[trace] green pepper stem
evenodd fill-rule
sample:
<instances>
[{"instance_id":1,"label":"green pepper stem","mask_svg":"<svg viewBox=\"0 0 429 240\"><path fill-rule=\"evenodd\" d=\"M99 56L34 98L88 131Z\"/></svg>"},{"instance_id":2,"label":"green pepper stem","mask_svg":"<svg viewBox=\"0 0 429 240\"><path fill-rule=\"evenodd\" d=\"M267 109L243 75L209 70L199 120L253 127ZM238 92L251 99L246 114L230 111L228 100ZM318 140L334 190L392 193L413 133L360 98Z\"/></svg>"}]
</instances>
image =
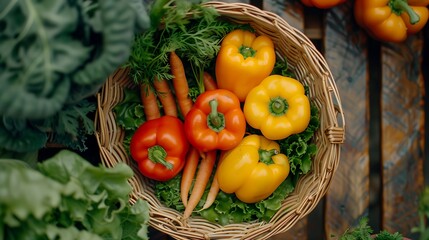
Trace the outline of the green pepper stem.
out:
<instances>
[{"instance_id":1,"label":"green pepper stem","mask_svg":"<svg viewBox=\"0 0 429 240\"><path fill-rule=\"evenodd\" d=\"M225 128L225 119L224 115L217 110L218 106L218 101L215 99L213 99L209 101L209 102L211 110L207 118L207 126L211 129L216 132L219 132Z\"/></svg>"},{"instance_id":2,"label":"green pepper stem","mask_svg":"<svg viewBox=\"0 0 429 240\"><path fill-rule=\"evenodd\" d=\"M169 162L166 161L167 153L163 147L159 145L156 145L149 148L148 149L148 157L150 161L164 165L167 169L171 169L173 168L173 164Z\"/></svg>"},{"instance_id":3,"label":"green pepper stem","mask_svg":"<svg viewBox=\"0 0 429 240\"><path fill-rule=\"evenodd\" d=\"M259 161L266 164L267 165L273 164L275 162L272 160L272 156L279 154L279 151L276 149L264 150L266 149L259 149Z\"/></svg>"},{"instance_id":4,"label":"green pepper stem","mask_svg":"<svg viewBox=\"0 0 429 240\"><path fill-rule=\"evenodd\" d=\"M248 58L249 57L254 57L256 53L256 49L255 51L253 48L243 45L239 47L239 51L242 56L243 54L244 59Z\"/></svg>"},{"instance_id":5,"label":"green pepper stem","mask_svg":"<svg viewBox=\"0 0 429 240\"><path fill-rule=\"evenodd\" d=\"M401 0L390 0L392 11L399 15L404 11L409 15L410 22L411 24L415 24L420 21L420 17L417 14L409 5L407 1Z\"/></svg>"},{"instance_id":6,"label":"green pepper stem","mask_svg":"<svg viewBox=\"0 0 429 240\"><path fill-rule=\"evenodd\" d=\"M281 97L278 97L271 99L269 103L269 112L275 116L281 116L285 114L287 112L288 108L288 105L287 100Z\"/></svg>"}]
</instances>

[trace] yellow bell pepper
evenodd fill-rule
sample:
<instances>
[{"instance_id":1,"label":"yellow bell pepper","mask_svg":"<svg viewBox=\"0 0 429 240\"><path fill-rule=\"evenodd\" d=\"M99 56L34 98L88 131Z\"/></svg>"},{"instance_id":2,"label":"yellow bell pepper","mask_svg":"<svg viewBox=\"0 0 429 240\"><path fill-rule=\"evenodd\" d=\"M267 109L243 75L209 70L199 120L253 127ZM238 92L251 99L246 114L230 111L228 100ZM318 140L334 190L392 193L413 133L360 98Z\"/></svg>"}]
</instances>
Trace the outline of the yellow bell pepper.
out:
<instances>
[{"instance_id":1,"label":"yellow bell pepper","mask_svg":"<svg viewBox=\"0 0 429 240\"><path fill-rule=\"evenodd\" d=\"M290 169L289 161L286 155L280 153L280 148L277 142L269 140L262 136L258 135L247 135L238 146L226 152L220 160L216 174L220 189L226 193L235 193L238 199L246 203L254 203L262 200L270 196L276 189L288 176Z\"/></svg>"},{"instance_id":2,"label":"yellow bell pepper","mask_svg":"<svg viewBox=\"0 0 429 240\"><path fill-rule=\"evenodd\" d=\"M276 59L273 41L267 36L257 36L253 33L245 30L234 30L226 35L222 41L220 49L216 59L215 71L217 84L219 88L230 90L232 92L239 98L240 102L244 101L249 91L259 83L272 72Z\"/></svg>"},{"instance_id":3,"label":"yellow bell pepper","mask_svg":"<svg viewBox=\"0 0 429 240\"><path fill-rule=\"evenodd\" d=\"M261 83L250 91L245 101L243 110L247 123L252 127L256 129L260 129L263 135L267 138L273 140L278 140L283 139L293 134L299 133L305 130L309 124L311 112L309 100L305 93L304 87L298 80L288 77L277 75L271 75L263 80Z\"/></svg>"}]
</instances>

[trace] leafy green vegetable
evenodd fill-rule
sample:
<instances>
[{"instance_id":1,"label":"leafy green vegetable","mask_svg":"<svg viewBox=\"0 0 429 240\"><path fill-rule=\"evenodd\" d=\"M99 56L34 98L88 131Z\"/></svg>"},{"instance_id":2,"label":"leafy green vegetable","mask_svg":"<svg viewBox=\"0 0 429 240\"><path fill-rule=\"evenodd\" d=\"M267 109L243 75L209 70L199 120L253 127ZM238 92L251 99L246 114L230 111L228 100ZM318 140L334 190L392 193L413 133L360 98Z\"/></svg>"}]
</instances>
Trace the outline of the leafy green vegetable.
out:
<instances>
[{"instance_id":1,"label":"leafy green vegetable","mask_svg":"<svg viewBox=\"0 0 429 240\"><path fill-rule=\"evenodd\" d=\"M0 65L6 70L1 73L2 80L0 87L3 91L0 100L0 111L4 116L13 118L40 119L51 116L58 112L67 101L69 96L77 89L91 89L94 85L99 86L112 71L127 59L132 41L135 21L135 16L127 1L118 2L111 0L91 4L87 1L39 1L32 1L19 0L9 2L2 12L0 20L4 29L0 34ZM78 99L80 100L93 92Z\"/></svg>"},{"instance_id":2,"label":"leafy green vegetable","mask_svg":"<svg viewBox=\"0 0 429 240\"><path fill-rule=\"evenodd\" d=\"M86 99L84 99L79 102L69 105L65 105L62 110L53 116L53 117L38 121L31 121L38 128L50 133L50 141L63 145L72 149L83 151L87 149L85 142L87 136L93 134L94 130L94 123L89 114L95 112L95 103Z\"/></svg>"},{"instance_id":3,"label":"leafy green vegetable","mask_svg":"<svg viewBox=\"0 0 429 240\"><path fill-rule=\"evenodd\" d=\"M47 134L42 130L32 125L27 121L20 119L13 119L5 117L0 118L0 145L4 152L9 151L19 153L36 151L44 146L48 139Z\"/></svg>"},{"instance_id":4,"label":"leafy green vegetable","mask_svg":"<svg viewBox=\"0 0 429 240\"><path fill-rule=\"evenodd\" d=\"M179 211L184 211L185 208L179 196L180 196L180 192L181 174L179 174L172 178L171 180L167 181L162 184L155 184L155 193L158 199L162 200L166 205L168 207L170 207Z\"/></svg>"},{"instance_id":5,"label":"leafy green vegetable","mask_svg":"<svg viewBox=\"0 0 429 240\"><path fill-rule=\"evenodd\" d=\"M231 23L218 18L219 14L212 8L204 7L199 3L202 1L191 1L177 0L169 2L162 7L156 5L158 14L163 14L162 22L160 27L156 29L152 29L136 36L129 59L125 66L130 68L130 75L136 83L151 83L155 79L164 79L168 80L172 78L170 71L169 60L169 53L175 51L186 65L192 70L191 75L187 75L189 82L195 81L200 94L204 89L202 82L203 72L215 57L220 48L219 44L223 36L237 26ZM192 14L192 19L187 15Z\"/></svg>"},{"instance_id":6,"label":"leafy green vegetable","mask_svg":"<svg viewBox=\"0 0 429 240\"><path fill-rule=\"evenodd\" d=\"M3 92L0 96L0 114L1 124L0 144L6 150L20 152L34 151L44 146L48 135L61 143L81 150L85 148L86 135L91 134L88 125L94 125L83 116L82 124L76 124L77 116L69 116L70 108L74 108L74 112L87 111L86 107L78 105L85 99L95 94L105 81L108 75L128 59L134 37L134 31L142 32L150 27L149 13L145 3L138 0L115 1L111 0L92 1L88 0L69 1L65 0L43 0L39 1L15 0L0 3L0 70L0 88ZM73 121L72 125L64 125L65 121Z\"/></svg>"},{"instance_id":7,"label":"leafy green vegetable","mask_svg":"<svg viewBox=\"0 0 429 240\"><path fill-rule=\"evenodd\" d=\"M165 15L166 10L165 6L168 4L169 0L161 0L154 2L151 7L150 14L150 19L151 27L154 29L158 28L158 27L160 24L162 19Z\"/></svg>"},{"instance_id":8,"label":"leafy green vegetable","mask_svg":"<svg viewBox=\"0 0 429 240\"><path fill-rule=\"evenodd\" d=\"M427 221L429 218L429 188L427 185L423 190L419 197L419 203L418 210L420 221L420 225L413 228L412 227L412 232L415 233L419 233L420 235L419 240L424 240L429 239L429 227L427 227Z\"/></svg>"},{"instance_id":9,"label":"leafy green vegetable","mask_svg":"<svg viewBox=\"0 0 429 240\"><path fill-rule=\"evenodd\" d=\"M140 92L134 89L124 88L124 99L113 108L115 115L116 122L120 127L124 129L125 133L125 138L124 136L123 144L128 154L130 154L129 149L130 142L133 134L138 127L145 122L145 118L143 109L143 105L141 103Z\"/></svg>"},{"instance_id":10,"label":"leafy green vegetable","mask_svg":"<svg viewBox=\"0 0 429 240\"><path fill-rule=\"evenodd\" d=\"M117 124L121 127L126 130L135 130L145 121L143 107L141 101L140 95L138 91L134 89L124 88L124 99L114 107L113 111L115 112L115 117Z\"/></svg>"},{"instance_id":11,"label":"leafy green vegetable","mask_svg":"<svg viewBox=\"0 0 429 240\"><path fill-rule=\"evenodd\" d=\"M403 240L403 236L399 233L397 232L392 234L384 230L377 234L376 237L373 239L378 240Z\"/></svg>"},{"instance_id":12,"label":"leafy green vegetable","mask_svg":"<svg viewBox=\"0 0 429 240\"><path fill-rule=\"evenodd\" d=\"M63 109L50 118L35 120L14 119L3 116L0 125L0 146L5 151L20 153L24 153L36 151L45 146L48 140L63 145L72 149L83 151L87 149L85 142L88 135L93 134L94 128L94 123L89 114L95 111L95 103L86 99L84 99L75 104L68 104L64 105ZM0 158L2 154L0 151Z\"/></svg>"},{"instance_id":13,"label":"leafy green vegetable","mask_svg":"<svg viewBox=\"0 0 429 240\"><path fill-rule=\"evenodd\" d=\"M293 78L296 78L294 72L290 70L287 60L288 59L278 56L273 70L271 74L274 75L280 75Z\"/></svg>"},{"instance_id":14,"label":"leafy green vegetable","mask_svg":"<svg viewBox=\"0 0 429 240\"><path fill-rule=\"evenodd\" d=\"M301 133L292 135L285 139L278 141L280 145L281 151L287 155L289 159L290 165L290 170L293 175L297 175L306 174L311 168L311 164L312 158L316 153L317 149L316 144L312 142L312 138L319 127L320 123L319 110L313 105L311 105L311 115L309 124L307 128Z\"/></svg>"},{"instance_id":15,"label":"leafy green vegetable","mask_svg":"<svg viewBox=\"0 0 429 240\"><path fill-rule=\"evenodd\" d=\"M368 218L366 217L362 217L359 221L358 225L352 228L348 229L338 238L334 236L331 237L334 237L340 240L402 240L403 236L402 235L398 233L394 233L392 234L384 230L377 234L376 234L374 238L372 234L373 232L372 228L368 225Z\"/></svg>"},{"instance_id":16,"label":"leafy green vegetable","mask_svg":"<svg viewBox=\"0 0 429 240\"><path fill-rule=\"evenodd\" d=\"M0 183L2 187L0 194L0 224L3 230L0 234L0 239L148 239L147 232L147 225L149 218L147 202L139 200L131 206L129 202L129 195L132 189L127 180L133 175L132 169L125 164L117 164L113 168L97 167L92 165L77 154L67 150L62 150L53 157L38 164L35 170L22 162L15 159L0 159Z\"/></svg>"}]
</instances>

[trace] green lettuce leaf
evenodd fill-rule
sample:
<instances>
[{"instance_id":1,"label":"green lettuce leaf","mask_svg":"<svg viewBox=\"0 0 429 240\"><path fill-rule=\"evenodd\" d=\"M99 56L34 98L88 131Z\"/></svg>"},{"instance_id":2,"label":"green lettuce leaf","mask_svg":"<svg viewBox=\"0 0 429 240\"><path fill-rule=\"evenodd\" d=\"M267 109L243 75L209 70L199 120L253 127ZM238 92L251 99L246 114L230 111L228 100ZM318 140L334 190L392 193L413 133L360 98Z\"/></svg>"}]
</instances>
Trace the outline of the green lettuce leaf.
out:
<instances>
[{"instance_id":1,"label":"green lettuce leaf","mask_svg":"<svg viewBox=\"0 0 429 240\"><path fill-rule=\"evenodd\" d=\"M15 160L2 159L0 162L0 182L2 187L0 191L0 207L3 208L3 219L7 225L14 226L18 226L20 221L24 220L30 216L34 216L36 219L40 219L52 209L59 206L62 198L61 193L62 189L62 185L52 180L40 173L22 164L11 164L7 161L12 161L19 162Z\"/></svg>"},{"instance_id":2,"label":"green lettuce leaf","mask_svg":"<svg viewBox=\"0 0 429 240\"><path fill-rule=\"evenodd\" d=\"M211 207L200 211L205 201L209 190L209 186L207 187L203 196L194 213L194 215L199 215L211 222L215 222L223 225L235 223L249 222L254 220L267 221L274 215L281 206L281 203L285 198L289 194L294 190L294 183L292 178L288 178L278 187L270 197L257 203L251 204L247 204L241 201L233 194L228 194L220 191ZM181 175L177 175L171 180L164 182L157 182L155 186L155 194L166 206L177 210L183 212L184 208L180 198L180 187Z\"/></svg>"},{"instance_id":3,"label":"green lettuce leaf","mask_svg":"<svg viewBox=\"0 0 429 240\"><path fill-rule=\"evenodd\" d=\"M2 188L0 192L0 225L4 231L0 233L0 239L131 239L147 239L147 226L149 218L149 208L146 202L138 199L135 204L131 205L128 198L132 188L128 182L133 173L132 169L125 164L118 164L111 168L107 168L103 166L94 166L87 161L78 154L67 150L62 150L52 157L39 163L35 169L24 163L15 159L11 160L4 159L0 161L0 184Z\"/></svg>"},{"instance_id":4,"label":"green lettuce leaf","mask_svg":"<svg viewBox=\"0 0 429 240\"><path fill-rule=\"evenodd\" d=\"M311 169L312 159L316 153L317 149L316 145L312 142L312 138L315 132L319 128L320 122L319 110L313 105L311 105L311 115L309 124L307 128L301 133L292 135L287 138L277 141L280 145L281 151L287 155L289 159L290 165L290 170L291 174L299 176L300 175L308 173Z\"/></svg>"},{"instance_id":5,"label":"green lettuce leaf","mask_svg":"<svg viewBox=\"0 0 429 240\"><path fill-rule=\"evenodd\" d=\"M119 126L126 130L134 130L138 128L145 120L143 108L139 92L136 90L125 88L124 91L124 99L120 103L115 106L113 110L115 114L116 121Z\"/></svg>"}]
</instances>

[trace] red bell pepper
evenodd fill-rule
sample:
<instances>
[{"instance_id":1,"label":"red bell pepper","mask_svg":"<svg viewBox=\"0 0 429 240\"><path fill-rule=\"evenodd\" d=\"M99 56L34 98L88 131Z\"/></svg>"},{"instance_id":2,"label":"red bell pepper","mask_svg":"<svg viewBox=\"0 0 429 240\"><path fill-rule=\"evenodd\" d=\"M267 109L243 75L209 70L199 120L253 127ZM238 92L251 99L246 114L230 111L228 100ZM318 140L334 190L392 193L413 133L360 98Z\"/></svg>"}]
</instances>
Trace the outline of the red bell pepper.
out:
<instances>
[{"instance_id":1,"label":"red bell pepper","mask_svg":"<svg viewBox=\"0 0 429 240\"><path fill-rule=\"evenodd\" d=\"M131 156L138 164L139 170L144 176L159 181L166 181L174 177L183 169L187 152L189 148L189 143L186 138L183 123L177 117L169 116L165 116L147 121L139 127L131 138L130 147Z\"/></svg>"},{"instance_id":2,"label":"red bell pepper","mask_svg":"<svg viewBox=\"0 0 429 240\"><path fill-rule=\"evenodd\" d=\"M187 138L192 145L199 150L205 152L217 149L224 150L228 150L238 145L244 136L246 127L246 123L244 114L240 107L240 102L237 96L230 91L225 89L218 89L207 91L198 96L191 111L186 115L184 124L185 126Z\"/></svg>"}]
</instances>

